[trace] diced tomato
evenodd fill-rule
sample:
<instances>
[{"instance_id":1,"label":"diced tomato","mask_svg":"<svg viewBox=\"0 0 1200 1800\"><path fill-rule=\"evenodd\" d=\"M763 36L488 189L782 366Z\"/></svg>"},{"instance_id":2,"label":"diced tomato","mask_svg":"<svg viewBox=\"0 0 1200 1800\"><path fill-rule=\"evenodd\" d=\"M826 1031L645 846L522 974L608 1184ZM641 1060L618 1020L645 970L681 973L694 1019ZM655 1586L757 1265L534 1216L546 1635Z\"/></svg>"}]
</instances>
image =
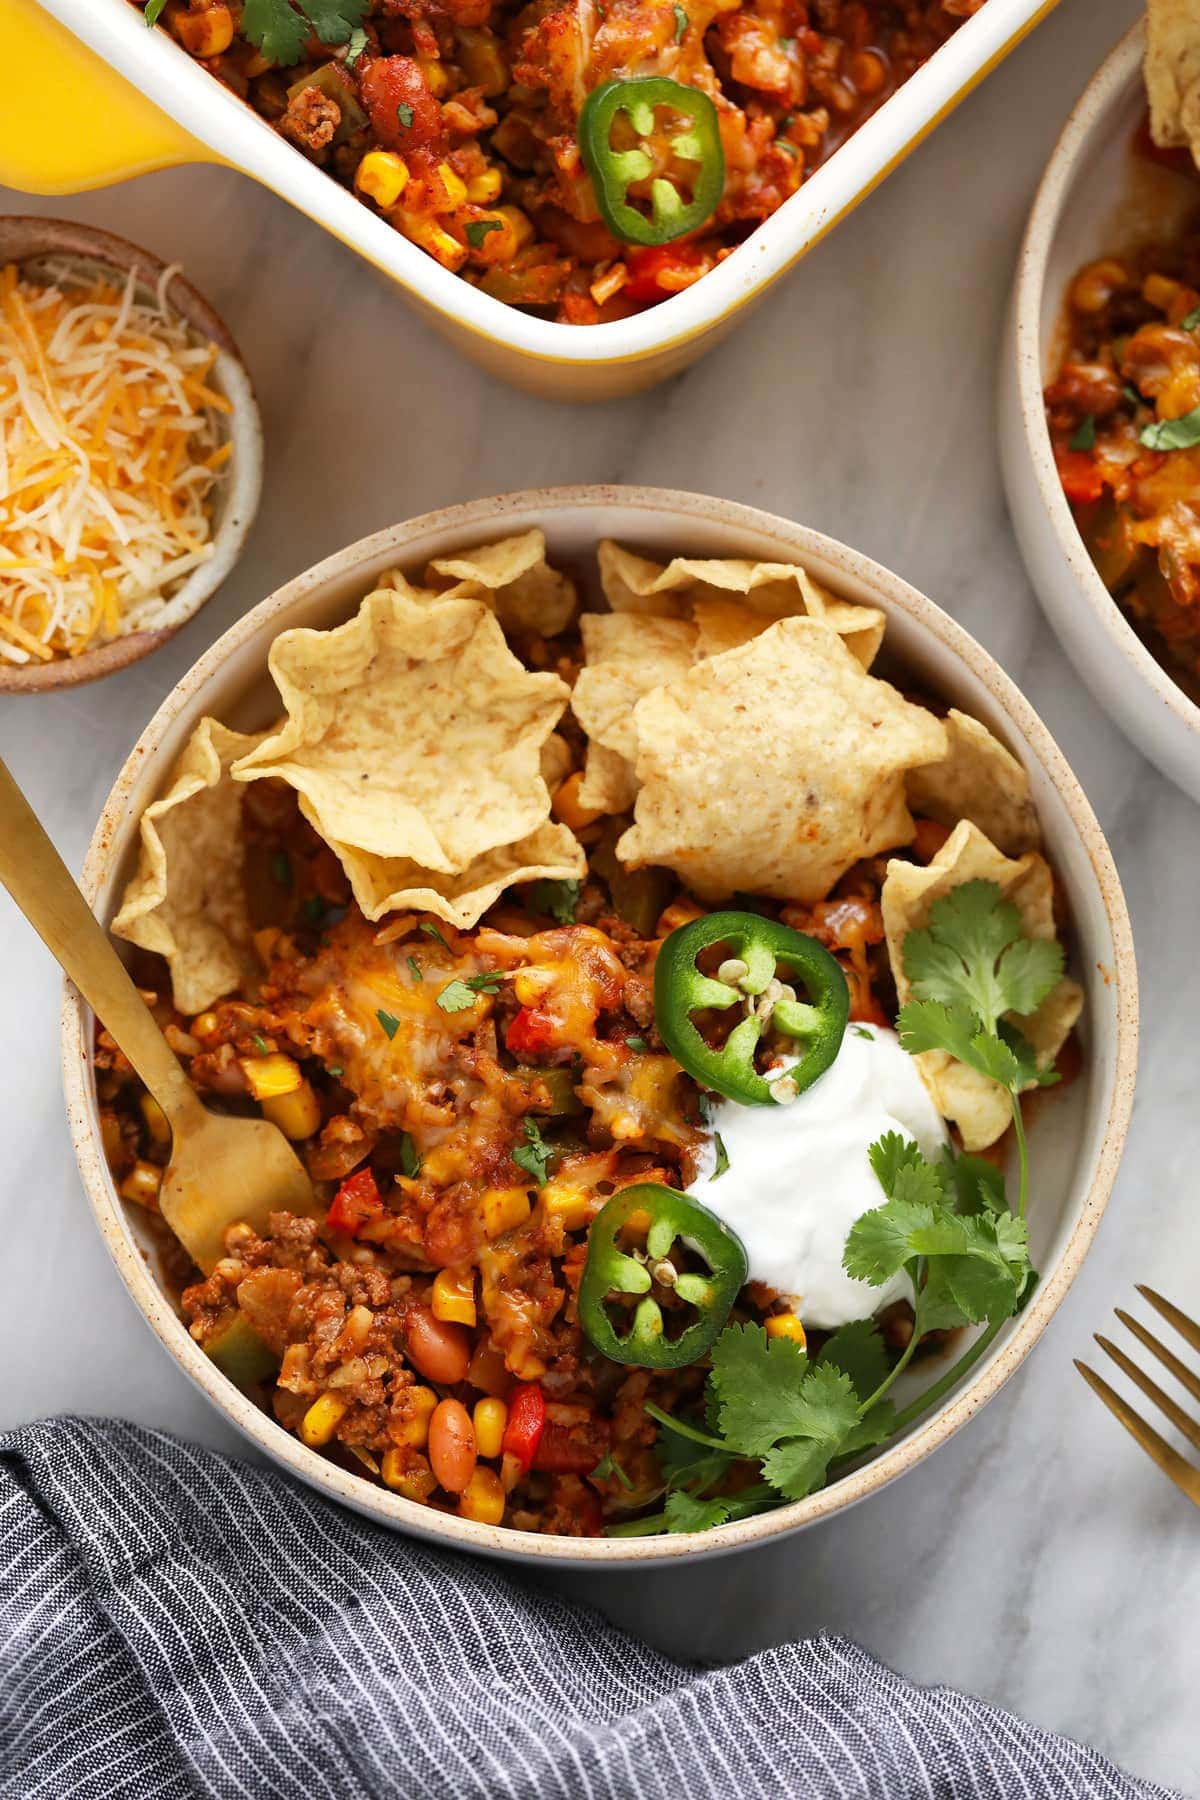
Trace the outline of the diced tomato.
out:
<instances>
[{"instance_id":1,"label":"diced tomato","mask_svg":"<svg viewBox=\"0 0 1200 1800\"><path fill-rule=\"evenodd\" d=\"M546 1422L546 1404L543 1392L538 1383L525 1383L515 1388L509 1398L509 1411L502 1442L502 1451L517 1458L524 1472L528 1471L538 1453Z\"/></svg>"},{"instance_id":2,"label":"diced tomato","mask_svg":"<svg viewBox=\"0 0 1200 1800\"><path fill-rule=\"evenodd\" d=\"M609 1429L607 1422L594 1417L584 1425L559 1424L552 1420L546 1422L534 1461L536 1469L557 1474L589 1474L603 1458L608 1449Z\"/></svg>"},{"instance_id":3,"label":"diced tomato","mask_svg":"<svg viewBox=\"0 0 1200 1800\"><path fill-rule=\"evenodd\" d=\"M536 1008L523 1007L516 1015L508 1027L506 1035L506 1047L515 1054L520 1055L535 1053L548 1047L554 1043L556 1035L555 1024L550 1016Z\"/></svg>"},{"instance_id":4,"label":"diced tomato","mask_svg":"<svg viewBox=\"0 0 1200 1800\"><path fill-rule=\"evenodd\" d=\"M626 299L642 302L658 302L689 285L712 266L711 252L696 244L669 244L629 250L625 259L629 274L621 292Z\"/></svg>"},{"instance_id":5,"label":"diced tomato","mask_svg":"<svg viewBox=\"0 0 1200 1800\"><path fill-rule=\"evenodd\" d=\"M396 55L372 61L361 76L360 93L376 135L384 145L402 153L424 150L430 154L440 154L447 148L448 140L441 109L416 61L409 57Z\"/></svg>"},{"instance_id":6,"label":"diced tomato","mask_svg":"<svg viewBox=\"0 0 1200 1800\"><path fill-rule=\"evenodd\" d=\"M1056 460L1058 471L1066 497L1074 504L1087 504L1099 499L1103 491L1103 482L1099 467L1094 459L1087 451L1056 451Z\"/></svg>"},{"instance_id":7,"label":"diced tomato","mask_svg":"<svg viewBox=\"0 0 1200 1800\"><path fill-rule=\"evenodd\" d=\"M337 1190L328 1212L326 1222L330 1229L353 1236L367 1223L381 1215L385 1209L370 1167L364 1167L347 1178Z\"/></svg>"}]
</instances>

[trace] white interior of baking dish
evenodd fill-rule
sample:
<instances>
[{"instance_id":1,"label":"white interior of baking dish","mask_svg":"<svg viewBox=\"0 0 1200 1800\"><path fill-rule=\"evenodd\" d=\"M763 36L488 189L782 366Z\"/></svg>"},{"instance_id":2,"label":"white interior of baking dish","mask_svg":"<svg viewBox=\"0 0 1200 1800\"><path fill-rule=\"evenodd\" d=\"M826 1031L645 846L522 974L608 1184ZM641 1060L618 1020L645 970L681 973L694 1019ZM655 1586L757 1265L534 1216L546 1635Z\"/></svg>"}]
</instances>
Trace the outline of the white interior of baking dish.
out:
<instances>
[{"instance_id":1,"label":"white interior of baking dish","mask_svg":"<svg viewBox=\"0 0 1200 1800\"><path fill-rule=\"evenodd\" d=\"M496 301L442 268L296 151L162 31L150 31L130 0L38 0L50 12L200 141L274 190L444 314L490 339L549 360L583 364L638 357L695 335L747 300L807 249L886 173L1014 43L1056 0L989 0L910 80L874 114L796 194L717 269L673 299L627 320L583 328L542 320Z\"/></svg>"},{"instance_id":2,"label":"white interior of baking dish","mask_svg":"<svg viewBox=\"0 0 1200 1800\"><path fill-rule=\"evenodd\" d=\"M546 532L550 556L585 575L599 538L612 537L649 555L742 556L800 562L845 597L883 607L889 617L884 666L900 662L926 690L982 719L1027 767L1050 858L1063 884L1074 922L1073 969L1087 990L1081 1076L1039 1110L1032 1127L1031 1243L1041 1282L1028 1309L1007 1327L957 1392L873 1462L805 1501L695 1538L563 1541L470 1524L410 1503L341 1470L301 1444L243 1397L194 1344L157 1283L136 1208L118 1199L101 1155L85 1008L68 994L63 1042L67 1097L82 1172L105 1239L133 1296L172 1355L236 1424L273 1458L367 1515L430 1536L516 1558L594 1561L653 1560L732 1549L806 1524L874 1491L936 1446L997 1388L1035 1342L1076 1272L1104 1205L1119 1156L1131 1101L1136 1041L1136 980L1124 904L1110 854L1082 793L1046 730L988 655L936 606L867 559L823 536L730 503L654 490L560 490L473 503L376 534L301 576L236 624L196 665L152 721L119 778L93 841L85 877L100 917L111 920L136 854L138 821L200 717L209 713L242 730L262 725L278 714L278 700L265 669L270 644L284 626L326 627L344 620L383 571L398 565L419 572L428 559L537 525ZM948 1365L938 1359L909 1377L904 1400L937 1379Z\"/></svg>"}]
</instances>

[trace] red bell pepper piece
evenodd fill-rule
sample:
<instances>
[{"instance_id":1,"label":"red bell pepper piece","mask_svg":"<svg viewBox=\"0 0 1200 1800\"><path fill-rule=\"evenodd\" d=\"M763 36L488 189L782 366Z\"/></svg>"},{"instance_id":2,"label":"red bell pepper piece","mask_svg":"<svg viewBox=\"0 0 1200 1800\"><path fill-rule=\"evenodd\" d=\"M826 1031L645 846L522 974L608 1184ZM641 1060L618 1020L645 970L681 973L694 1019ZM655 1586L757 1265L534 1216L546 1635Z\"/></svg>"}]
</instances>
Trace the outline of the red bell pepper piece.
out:
<instances>
[{"instance_id":1,"label":"red bell pepper piece","mask_svg":"<svg viewBox=\"0 0 1200 1800\"><path fill-rule=\"evenodd\" d=\"M711 266L711 253L694 244L666 245L628 250L625 257L628 277L621 291L623 297L631 301L651 303L661 301L690 284Z\"/></svg>"},{"instance_id":2,"label":"red bell pepper piece","mask_svg":"<svg viewBox=\"0 0 1200 1800\"><path fill-rule=\"evenodd\" d=\"M380 1216L385 1209L370 1167L365 1167L350 1175L338 1188L327 1214L326 1223L330 1229L353 1236L369 1221Z\"/></svg>"},{"instance_id":3,"label":"red bell pepper piece","mask_svg":"<svg viewBox=\"0 0 1200 1800\"><path fill-rule=\"evenodd\" d=\"M518 1385L510 1397L508 1417L502 1440L502 1451L515 1457L520 1462L523 1474L529 1470L539 1449L546 1422L546 1404L542 1388L537 1382Z\"/></svg>"},{"instance_id":4,"label":"red bell pepper piece","mask_svg":"<svg viewBox=\"0 0 1200 1800\"><path fill-rule=\"evenodd\" d=\"M1086 504L1098 500L1102 495L1104 483L1098 465L1088 451L1057 451L1056 458L1058 471L1066 497L1074 504Z\"/></svg>"},{"instance_id":5,"label":"red bell pepper piece","mask_svg":"<svg viewBox=\"0 0 1200 1800\"><path fill-rule=\"evenodd\" d=\"M555 1036L555 1025L553 1019L536 1008L523 1007L512 1020L506 1031L506 1046L512 1053L519 1055L533 1054L553 1044Z\"/></svg>"}]
</instances>

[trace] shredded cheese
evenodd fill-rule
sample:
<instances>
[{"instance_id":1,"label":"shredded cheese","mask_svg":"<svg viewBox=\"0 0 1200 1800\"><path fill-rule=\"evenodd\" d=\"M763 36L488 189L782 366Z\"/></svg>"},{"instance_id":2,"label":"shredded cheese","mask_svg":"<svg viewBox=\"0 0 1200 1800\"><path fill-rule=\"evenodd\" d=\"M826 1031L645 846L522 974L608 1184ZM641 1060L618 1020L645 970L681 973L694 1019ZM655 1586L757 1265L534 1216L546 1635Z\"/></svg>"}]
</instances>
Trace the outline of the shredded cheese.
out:
<instances>
[{"instance_id":1,"label":"shredded cheese","mask_svg":"<svg viewBox=\"0 0 1200 1800\"><path fill-rule=\"evenodd\" d=\"M140 292L133 272L123 289L57 258L42 265L35 279L12 264L0 270L0 660L18 664L70 656L114 638L169 623L171 598L194 569L212 557L212 496L232 453L222 422L231 402L208 381L218 349L196 337L165 300L174 269L166 270L153 297Z\"/></svg>"}]
</instances>

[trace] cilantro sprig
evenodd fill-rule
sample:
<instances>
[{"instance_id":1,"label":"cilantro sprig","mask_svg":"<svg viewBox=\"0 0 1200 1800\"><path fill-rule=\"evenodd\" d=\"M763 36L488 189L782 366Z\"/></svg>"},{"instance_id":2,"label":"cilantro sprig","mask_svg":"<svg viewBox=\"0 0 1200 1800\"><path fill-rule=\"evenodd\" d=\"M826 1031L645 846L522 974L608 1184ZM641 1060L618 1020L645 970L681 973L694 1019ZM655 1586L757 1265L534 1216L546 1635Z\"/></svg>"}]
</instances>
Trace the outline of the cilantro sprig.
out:
<instances>
[{"instance_id":1,"label":"cilantro sprig","mask_svg":"<svg viewBox=\"0 0 1200 1800\"><path fill-rule=\"evenodd\" d=\"M1064 957L1057 940L1024 937L1019 911L994 882L979 880L963 884L933 903L926 927L907 934L900 954L915 998L901 1008L896 1025L903 1047L913 1054L939 1049L1002 1086L1009 1094L1019 1159L1018 1216L1025 1217L1028 1192L1028 1156L1019 1096L1026 1087L1050 1085L1059 1079L1055 1071L1041 1069L1032 1046L1007 1015L1026 1017L1036 1011L1062 978Z\"/></svg>"},{"instance_id":2,"label":"cilantro sprig","mask_svg":"<svg viewBox=\"0 0 1200 1800\"><path fill-rule=\"evenodd\" d=\"M520 1168L540 1187L547 1182L549 1162L554 1153L554 1147L546 1141L535 1119L527 1115L524 1122L525 1143L512 1151L512 1160Z\"/></svg>"},{"instance_id":3,"label":"cilantro sprig","mask_svg":"<svg viewBox=\"0 0 1200 1800\"><path fill-rule=\"evenodd\" d=\"M453 1014L474 1006L480 994L495 995L504 978L502 970L480 971L467 977L453 979L442 988L436 997L436 1003L441 1010Z\"/></svg>"},{"instance_id":4,"label":"cilantro sprig","mask_svg":"<svg viewBox=\"0 0 1200 1800\"><path fill-rule=\"evenodd\" d=\"M322 43L333 46L351 44L356 58L365 44L365 35L361 31L370 0L294 0L245 0L241 28L242 35L270 61L285 68L300 62L308 36L315 34Z\"/></svg>"}]
</instances>

